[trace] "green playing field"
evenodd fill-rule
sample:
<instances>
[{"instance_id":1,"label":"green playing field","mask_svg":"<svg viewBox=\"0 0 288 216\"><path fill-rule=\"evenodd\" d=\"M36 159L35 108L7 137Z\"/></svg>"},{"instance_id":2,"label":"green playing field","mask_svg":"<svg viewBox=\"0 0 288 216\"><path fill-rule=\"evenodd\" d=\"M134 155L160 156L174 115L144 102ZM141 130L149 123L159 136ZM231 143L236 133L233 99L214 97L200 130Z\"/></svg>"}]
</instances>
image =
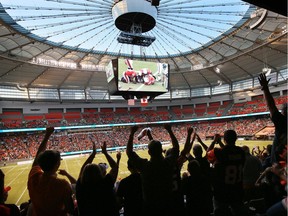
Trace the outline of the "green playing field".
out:
<instances>
[{"instance_id":1,"label":"green playing field","mask_svg":"<svg viewBox=\"0 0 288 216\"><path fill-rule=\"evenodd\" d=\"M5 186L11 186L12 189L9 192L8 199L6 203L13 203L19 206L23 202L28 201L29 197L27 188L27 184L28 174L31 167L31 163L20 165L13 164L1 167L5 175ZM64 158L61 163L60 169L64 169L70 173L74 177L77 179L81 167L87 157L87 155L77 157L73 158ZM127 167L127 157L125 152L123 152L119 168L119 178L123 178L129 174ZM255 146L260 146L261 149L268 144L271 144L271 141L237 141L237 145L241 146L246 144L251 149ZM94 160L94 163L107 162L103 154L99 153L101 154L97 154ZM141 157L148 158L147 150L138 150L137 152ZM187 162L183 167L182 171L187 170ZM112 157L116 159L116 153L111 153ZM183 145L180 146L183 147Z\"/></svg>"}]
</instances>

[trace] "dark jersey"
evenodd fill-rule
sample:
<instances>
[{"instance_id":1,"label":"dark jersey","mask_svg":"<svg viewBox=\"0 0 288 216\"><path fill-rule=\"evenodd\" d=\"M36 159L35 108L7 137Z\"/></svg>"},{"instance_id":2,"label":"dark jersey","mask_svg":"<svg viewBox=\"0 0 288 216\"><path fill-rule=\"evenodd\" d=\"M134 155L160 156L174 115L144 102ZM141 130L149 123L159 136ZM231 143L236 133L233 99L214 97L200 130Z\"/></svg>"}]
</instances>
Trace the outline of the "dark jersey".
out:
<instances>
[{"instance_id":1,"label":"dark jersey","mask_svg":"<svg viewBox=\"0 0 288 216\"><path fill-rule=\"evenodd\" d=\"M170 215L172 210L173 190L173 178L175 165L177 161L178 152L171 154L171 156L164 158L151 159L150 161L140 158L135 152L130 158L136 168L140 171L141 175L142 182L143 188L143 197L144 209L145 213L150 215L152 213L164 213L164 215Z\"/></svg>"},{"instance_id":2,"label":"dark jersey","mask_svg":"<svg viewBox=\"0 0 288 216\"><path fill-rule=\"evenodd\" d=\"M116 197L114 193L114 184L111 175L107 174L104 179L100 182L96 182L92 185L84 185L78 180L76 184L76 195L78 206L79 216L89 216L93 215L106 216L115 216L119 215L118 210L116 203Z\"/></svg>"},{"instance_id":3,"label":"dark jersey","mask_svg":"<svg viewBox=\"0 0 288 216\"><path fill-rule=\"evenodd\" d=\"M214 193L215 198L223 200L226 200L230 202L242 200L243 192L243 168L245 160L245 154L243 150L239 147L232 145L226 145L221 149L215 148L214 151L216 159L212 175L213 175L212 179L213 183Z\"/></svg>"},{"instance_id":4,"label":"dark jersey","mask_svg":"<svg viewBox=\"0 0 288 216\"><path fill-rule=\"evenodd\" d=\"M190 176L182 180L182 186L183 194L186 195L186 215L199 215L204 216L209 215L212 210L212 191L210 183L208 178L203 173L202 175L194 176L195 177Z\"/></svg>"},{"instance_id":5,"label":"dark jersey","mask_svg":"<svg viewBox=\"0 0 288 216\"><path fill-rule=\"evenodd\" d=\"M134 173L120 181L119 186L117 192L117 196L124 198L124 215L127 216L136 216L141 215L142 209L142 205L143 201L142 196L142 190L141 177L139 173Z\"/></svg>"}]
</instances>

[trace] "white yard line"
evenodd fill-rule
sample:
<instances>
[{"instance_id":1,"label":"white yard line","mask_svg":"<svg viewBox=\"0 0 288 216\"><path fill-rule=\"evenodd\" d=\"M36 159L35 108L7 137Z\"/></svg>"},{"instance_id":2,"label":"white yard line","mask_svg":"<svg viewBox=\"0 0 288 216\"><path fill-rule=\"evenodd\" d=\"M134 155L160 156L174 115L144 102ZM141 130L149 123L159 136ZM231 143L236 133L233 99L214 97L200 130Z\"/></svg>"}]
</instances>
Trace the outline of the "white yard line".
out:
<instances>
[{"instance_id":1,"label":"white yard line","mask_svg":"<svg viewBox=\"0 0 288 216\"><path fill-rule=\"evenodd\" d=\"M4 168L9 169L6 173L5 171L5 175L6 175L11 172L11 171L17 167L17 165L13 166L12 165L12 169L9 165L9 167L1 167L2 170L4 170L6 169Z\"/></svg>"},{"instance_id":2,"label":"white yard line","mask_svg":"<svg viewBox=\"0 0 288 216\"><path fill-rule=\"evenodd\" d=\"M18 203L26 191L27 189L27 188L26 186L24 191L23 191L18 199L15 204L18 206L21 204L18 205Z\"/></svg>"},{"instance_id":3,"label":"white yard line","mask_svg":"<svg viewBox=\"0 0 288 216\"><path fill-rule=\"evenodd\" d=\"M16 179L17 181L18 176L19 176L27 169L22 169L24 170L20 172L12 181L7 184L7 185L11 185Z\"/></svg>"}]
</instances>

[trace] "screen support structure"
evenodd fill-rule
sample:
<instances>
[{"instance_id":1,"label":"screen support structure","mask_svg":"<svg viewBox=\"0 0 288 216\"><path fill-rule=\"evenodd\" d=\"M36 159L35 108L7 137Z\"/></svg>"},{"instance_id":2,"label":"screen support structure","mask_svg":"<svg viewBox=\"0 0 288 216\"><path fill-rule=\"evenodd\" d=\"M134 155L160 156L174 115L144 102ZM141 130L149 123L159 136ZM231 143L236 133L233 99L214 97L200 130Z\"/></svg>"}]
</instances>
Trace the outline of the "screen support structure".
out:
<instances>
[{"instance_id":1,"label":"screen support structure","mask_svg":"<svg viewBox=\"0 0 288 216\"><path fill-rule=\"evenodd\" d=\"M131 27L130 32L126 32L122 31L117 39L119 43L131 44L140 46L140 53L141 51L141 47L147 47L151 45L155 40L156 38L154 37L142 35L142 26L139 24L133 23ZM143 54L142 52L141 55Z\"/></svg>"}]
</instances>

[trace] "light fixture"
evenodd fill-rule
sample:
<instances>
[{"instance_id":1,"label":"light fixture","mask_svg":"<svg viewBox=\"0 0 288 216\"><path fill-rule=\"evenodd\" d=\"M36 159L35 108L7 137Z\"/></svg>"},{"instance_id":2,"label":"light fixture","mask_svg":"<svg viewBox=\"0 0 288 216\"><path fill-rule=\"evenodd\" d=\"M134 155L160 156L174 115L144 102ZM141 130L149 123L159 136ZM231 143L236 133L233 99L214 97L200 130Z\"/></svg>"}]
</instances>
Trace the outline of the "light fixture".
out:
<instances>
[{"instance_id":1,"label":"light fixture","mask_svg":"<svg viewBox=\"0 0 288 216\"><path fill-rule=\"evenodd\" d=\"M264 72L266 76L269 76L271 73L271 69L267 67L264 67L262 70L263 74Z\"/></svg>"},{"instance_id":2,"label":"light fixture","mask_svg":"<svg viewBox=\"0 0 288 216\"><path fill-rule=\"evenodd\" d=\"M27 90L24 86L23 88L24 84L17 84L16 87L19 91L26 91Z\"/></svg>"},{"instance_id":3,"label":"light fixture","mask_svg":"<svg viewBox=\"0 0 288 216\"><path fill-rule=\"evenodd\" d=\"M219 87L220 86L221 86L223 82L221 81L223 80L218 80L217 82Z\"/></svg>"},{"instance_id":4,"label":"light fixture","mask_svg":"<svg viewBox=\"0 0 288 216\"><path fill-rule=\"evenodd\" d=\"M251 19L256 18L258 18L258 20L250 26L250 30L251 28L252 30L257 28L258 27L264 22L266 17L268 13L269 12L265 9L261 8L262 9L259 9L253 12L250 16Z\"/></svg>"},{"instance_id":5,"label":"light fixture","mask_svg":"<svg viewBox=\"0 0 288 216\"><path fill-rule=\"evenodd\" d=\"M219 74L221 71L219 67L218 66L214 68L214 71Z\"/></svg>"}]
</instances>

